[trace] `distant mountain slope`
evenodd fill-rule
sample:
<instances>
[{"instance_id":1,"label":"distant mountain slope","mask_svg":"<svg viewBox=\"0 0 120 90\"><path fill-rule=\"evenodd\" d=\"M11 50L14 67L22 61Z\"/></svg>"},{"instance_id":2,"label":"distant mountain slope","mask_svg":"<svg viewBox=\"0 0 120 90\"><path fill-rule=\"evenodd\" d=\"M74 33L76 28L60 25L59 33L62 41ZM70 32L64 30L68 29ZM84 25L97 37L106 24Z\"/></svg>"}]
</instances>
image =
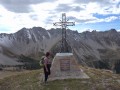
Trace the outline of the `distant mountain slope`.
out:
<instances>
[{"instance_id":1,"label":"distant mountain slope","mask_svg":"<svg viewBox=\"0 0 120 90\"><path fill-rule=\"evenodd\" d=\"M51 32L39 27L35 27L31 29L28 29L24 28L17 32L13 34L1 34L0 37L1 35L0 41L0 45L6 48L12 52L17 54L18 55L22 54L27 55L32 54L30 53L35 53L39 51L44 50L44 52L48 51L58 40L59 42L60 36L57 36L60 34L54 34L57 32L53 32L53 34L51 29Z\"/></svg>"},{"instance_id":2,"label":"distant mountain slope","mask_svg":"<svg viewBox=\"0 0 120 90\"><path fill-rule=\"evenodd\" d=\"M90 32L88 31L81 33L79 33L76 31L67 30L67 41L69 45L74 53L74 54L77 59L81 64L90 66L95 67L98 65L101 66L101 63L98 62L100 61L105 61L105 63L102 63L107 65L106 62L110 63L107 67L107 68L112 69L112 65L113 66L117 63L119 63L120 55L119 56L120 50L120 33L115 30L116 29L110 29L112 30L101 32L94 31ZM55 29L45 30L44 28L38 27L34 27L30 29L23 28L19 31L15 33L11 34L0 34L0 54L7 55L5 56L9 57L13 54L12 58L13 57L18 56L22 54L23 55L32 57L39 56L38 54L41 52L45 52L49 51L54 48L58 44L59 47L58 48L60 48L60 43L57 43L61 41L61 29ZM56 51L59 52L57 48L56 49ZM9 52L11 53L8 53ZM102 65L103 66L105 65Z\"/></svg>"}]
</instances>

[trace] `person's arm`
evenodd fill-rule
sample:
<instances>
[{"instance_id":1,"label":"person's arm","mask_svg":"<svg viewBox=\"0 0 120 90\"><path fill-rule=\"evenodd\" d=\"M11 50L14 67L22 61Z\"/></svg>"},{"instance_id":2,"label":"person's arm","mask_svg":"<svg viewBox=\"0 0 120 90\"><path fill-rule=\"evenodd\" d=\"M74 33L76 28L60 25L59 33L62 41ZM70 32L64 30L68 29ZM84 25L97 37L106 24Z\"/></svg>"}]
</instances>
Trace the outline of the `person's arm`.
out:
<instances>
[{"instance_id":1,"label":"person's arm","mask_svg":"<svg viewBox=\"0 0 120 90\"><path fill-rule=\"evenodd\" d=\"M45 57L44 61L44 65L47 72L48 72L47 63L47 59Z\"/></svg>"}]
</instances>

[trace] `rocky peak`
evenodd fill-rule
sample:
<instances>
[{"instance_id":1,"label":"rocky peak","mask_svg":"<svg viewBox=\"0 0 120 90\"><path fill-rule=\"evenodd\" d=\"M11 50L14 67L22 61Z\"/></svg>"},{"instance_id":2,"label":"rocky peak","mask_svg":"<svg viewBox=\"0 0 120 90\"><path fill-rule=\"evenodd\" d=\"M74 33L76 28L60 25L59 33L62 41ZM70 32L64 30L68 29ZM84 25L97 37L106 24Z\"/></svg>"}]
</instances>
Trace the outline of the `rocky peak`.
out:
<instances>
[{"instance_id":1,"label":"rocky peak","mask_svg":"<svg viewBox=\"0 0 120 90\"><path fill-rule=\"evenodd\" d=\"M38 27L32 27L34 28L26 29L28 28L23 28L19 31L13 34L0 34L0 41L0 45L2 46L13 53L18 54L16 55L24 54L22 55L27 55L36 54L42 51L45 52L51 50L51 48L54 48L55 44L57 44L61 39L62 30L59 28L55 29L45 30L44 28ZM102 51L106 51L107 52L106 54L110 53L109 52L112 53L112 51L110 52L111 48L113 50L119 49L120 47L120 38L119 33L114 29L109 30L111 31L105 31L101 32L93 31L92 32L88 31L81 33L76 32L78 31L67 30L67 39L69 42L69 44L74 51L79 60L83 60L84 62L96 60L100 59L104 56L105 58L104 54L101 54L101 52L104 53L106 53ZM10 39L7 37L14 37L14 39ZM3 38L4 36L6 38ZM115 55L117 55L116 53ZM109 57L108 58L109 60Z\"/></svg>"},{"instance_id":2,"label":"rocky peak","mask_svg":"<svg viewBox=\"0 0 120 90\"><path fill-rule=\"evenodd\" d=\"M111 30L101 31L102 32L117 32L117 30L115 29L109 29Z\"/></svg>"}]
</instances>

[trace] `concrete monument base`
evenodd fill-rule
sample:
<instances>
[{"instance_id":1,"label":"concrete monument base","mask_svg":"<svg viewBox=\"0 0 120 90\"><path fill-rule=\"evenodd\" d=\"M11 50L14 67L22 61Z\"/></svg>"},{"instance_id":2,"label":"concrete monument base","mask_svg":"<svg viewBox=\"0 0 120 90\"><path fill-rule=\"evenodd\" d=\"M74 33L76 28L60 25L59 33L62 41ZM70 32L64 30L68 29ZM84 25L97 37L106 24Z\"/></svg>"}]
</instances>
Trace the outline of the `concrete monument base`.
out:
<instances>
[{"instance_id":1,"label":"concrete monument base","mask_svg":"<svg viewBox=\"0 0 120 90\"><path fill-rule=\"evenodd\" d=\"M84 73L82 69L80 69L80 68L72 53L57 53L53 60L51 68L51 75L49 77L48 81L50 81L60 79L71 79L69 78L75 79L82 78L86 78L86 79L90 77L88 76Z\"/></svg>"}]
</instances>

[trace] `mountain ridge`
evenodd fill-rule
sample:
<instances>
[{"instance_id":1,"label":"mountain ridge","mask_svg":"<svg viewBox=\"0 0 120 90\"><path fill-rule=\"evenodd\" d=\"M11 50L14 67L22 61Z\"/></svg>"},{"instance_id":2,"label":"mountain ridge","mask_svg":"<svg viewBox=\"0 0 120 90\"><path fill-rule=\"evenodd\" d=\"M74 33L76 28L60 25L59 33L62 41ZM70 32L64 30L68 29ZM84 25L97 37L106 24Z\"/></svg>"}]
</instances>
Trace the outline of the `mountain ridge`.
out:
<instances>
[{"instance_id":1,"label":"mountain ridge","mask_svg":"<svg viewBox=\"0 0 120 90\"><path fill-rule=\"evenodd\" d=\"M94 67L96 66L96 62L100 64L99 61L102 60L100 61L108 60L110 64L112 64L111 59L110 61L112 55L113 59L116 59L113 65L112 65L113 67L117 61L118 63L120 56L119 58L120 48L120 33L115 30L116 29L112 29L108 31L100 32L93 30L92 32L86 31L82 33L78 33L77 31L67 30L67 42L71 48L79 63L83 65L86 65ZM23 54L21 55L29 56L35 54L33 55L38 55L39 52L43 52L44 53L48 51L51 51L51 49L56 47L56 45L57 45L59 49L60 47L60 43L58 45L56 44L59 42L61 41L62 36L61 33L62 30L60 28L47 30L41 27L34 27L29 29L23 28L17 32L12 34L0 34L0 47L1 52L0 54L2 54L3 47L7 50L14 54L19 56L19 55ZM111 66L107 66L110 70L111 68ZM54 51L60 52L58 51L58 49ZM95 61L95 65L94 66L94 61Z\"/></svg>"}]
</instances>

